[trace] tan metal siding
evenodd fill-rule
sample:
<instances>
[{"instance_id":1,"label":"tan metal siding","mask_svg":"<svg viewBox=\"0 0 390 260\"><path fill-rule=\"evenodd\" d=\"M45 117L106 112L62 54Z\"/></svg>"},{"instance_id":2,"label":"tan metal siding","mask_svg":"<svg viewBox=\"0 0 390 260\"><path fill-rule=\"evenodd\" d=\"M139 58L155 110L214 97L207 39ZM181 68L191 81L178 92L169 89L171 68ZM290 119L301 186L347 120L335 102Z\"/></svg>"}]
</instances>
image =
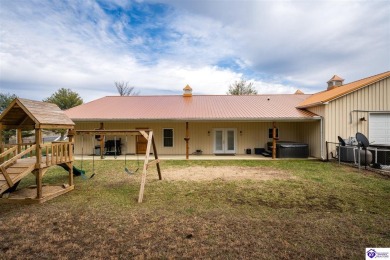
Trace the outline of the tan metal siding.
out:
<instances>
[{"instance_id":1,"label":"tan metal siding","mask_svg":"<svg viewBox=\"0 0 390 260\"><path fill-rule=\"evenodd\" d=\"M199 122L189 122L189 126L190 140L189 144L191 153L199 149L205 154L213 154L213 144L214 140L213 133L213 129L218 128L233 128L237 129L237 146L236 148L237 154L245 154L245 149L250 148L254 153L253 148L265 148L267 142L273 140L268 138L268 129L272 127L272 122L209 122L205 123ZM156 140L156 144L159 154L164 155L185 154L185 122L155 122L151 123L111 122L104 122L105 129L132 129L146 127L153 129ZM314 140L317 136L309 133L311 128L316 127L310 122L281 122L276 124L279 129L279 136L280 140L304 142L310 141L311 151L316 149ZM162 138L162 128L174 128L174 146L169 148L163 147ZM116 136L123 142L122 151L128 153L135 153L135 136L128 136L126 141L126 136ZM84 136L84 154L92 154L94 145L99 145L92 136ZM95 129L99 127L99 122L94 123L90 122L76 122L76 129ZM81 154L82 148L82 136L76 136L75 154ZM306 134L301 134L304 128ZM319 120L315 122L319 125ZM310 125L309 129L306 125Z\"/></svg>"},{"instance_id":2,"label":"tan metal siding","mask_svg":"<svg viewBox=\"0 0 390 260\"><path fill-rule=\"evenodd\" d=\"M387 78L378 82L349 94L328 103L328 105L323 105L325 112L324 128L325 134L325 141L337 142L337 136L340 136L344 138L353 137L355 136L356 132L361 132L367 136L369 135L368 131L369 119L369 112L351 112L355 110L386 111L390 111L390 78ZM366 121L359 121L361 117L365 117ZM309 110L313 112L315 110Z\"/></svg>"},{"instance_id":3,"label":"tan metal siding","mask_svg":"<svg viewBox=\"0 0 390 260\"><path fill-rule=\"evenodd\" d=\"M319 106L318 106L307 108L307 110L311 112L317 114L315 115L324 116L325 114L325 110L323 105Z\"/></svg>"},{"instance_id":4,"label":"tan metal siding","mask_svg":"<svg viewBox=\"0 0 390 260\"><path fill-rule=\"evenodd\" d=\"M321 158L321 139L320 132L321 134L320 128L321 124L320 121L315 121L313 122L307 122L304 124L300 124L300 130L299 128L300 136L300 142L307 143L309 146L309 155L312 157Z\"/></svg>"},{"instance_id":5,"label":"tan metal siding","mask_svg":"<svg viewBox=\"0 0 390 260\"><path fill-rule=\"evenodd\" d=\"M319 121L314 121L316 122L311 122L304 125L302 125L302 129L300 130L301 134L302 142L308 143L309 145L309 152L310 156L318 158L321 158L321 122ZM324 124L327 119L326 114L325 105L322 105L318 106L307 108L310 112L317 114L317 115L322 117L323 123ZM325 146L324 144L323 147Z\"/></svg>"}]
</instances>

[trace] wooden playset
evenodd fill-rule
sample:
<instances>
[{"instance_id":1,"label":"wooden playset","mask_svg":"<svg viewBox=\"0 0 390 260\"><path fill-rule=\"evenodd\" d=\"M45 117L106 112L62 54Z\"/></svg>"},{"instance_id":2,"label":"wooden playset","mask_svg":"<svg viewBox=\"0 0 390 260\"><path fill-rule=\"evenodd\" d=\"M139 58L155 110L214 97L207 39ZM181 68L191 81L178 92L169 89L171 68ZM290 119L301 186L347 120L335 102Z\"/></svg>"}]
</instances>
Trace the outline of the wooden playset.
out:
<instances>
[{"instance_id":1,"label":"wooden playset","mask_svg":"<svg viewBox=\"0 0 390 260\"><path fill-rule=\"evenodd\" d=\"M138 202L142 203L148 166L152 164L157 164L157 170L160 181L162 179L158 156L152 129L128 130L74 130L75 123L70 119L54 104L43 102L17 98L7 107L0 116L0 203L41 203L70 191L74 189L73 173L74 169L74 135L100 135L104 141L104 136L115 135L142 135L148 140L145 158L143 168ZM56 165L61 166L68 171L68 183L57 185L44 185L43 180L44 176L49 168ZM66 129L68 133L68 140L59 142L43 143L43 139L42 135L43 129L50 130ZM17 189L19 182L31 173L35 174L36 185L22 189ZM3 144L3 135L4 131L16 131L16 144ZM22 131L30 131L35 130L35 142L31 143L22 143ZM149 157L152 147L155 160L149 162Z\"/></svg>"}]
</instances>

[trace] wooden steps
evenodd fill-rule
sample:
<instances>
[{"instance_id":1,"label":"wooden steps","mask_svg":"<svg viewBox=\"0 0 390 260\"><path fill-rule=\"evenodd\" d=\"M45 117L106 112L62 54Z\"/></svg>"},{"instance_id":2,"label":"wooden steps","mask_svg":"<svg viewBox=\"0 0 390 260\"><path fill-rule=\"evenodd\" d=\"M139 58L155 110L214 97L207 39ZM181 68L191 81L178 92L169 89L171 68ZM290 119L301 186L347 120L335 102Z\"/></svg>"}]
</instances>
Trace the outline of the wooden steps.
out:
<instances>
[{"instance_id":1,"label":"wooden steps","mask_svg":"<svg viewBox=\"0 0 390 260\"><path fill-rule=\"evenodd\" d=\"M24 159L18 159L15 164L12 165L5 169L6 173L13 184L17 183L20 180L26 176L34 170L35 168L36 159L34 158L28 158ZM1 194L11 187L7 181L7 177L2 171L0 174L0 194Z\"/></svg>"}]
</instances>

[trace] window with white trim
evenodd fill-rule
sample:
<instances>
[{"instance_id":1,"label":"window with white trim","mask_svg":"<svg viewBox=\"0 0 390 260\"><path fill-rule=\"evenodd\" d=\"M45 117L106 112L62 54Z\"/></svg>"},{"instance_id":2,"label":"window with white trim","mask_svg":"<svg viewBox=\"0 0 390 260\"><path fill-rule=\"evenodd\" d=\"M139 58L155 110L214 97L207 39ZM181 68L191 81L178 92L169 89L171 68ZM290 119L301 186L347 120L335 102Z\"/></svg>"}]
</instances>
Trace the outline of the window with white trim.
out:
<instances>
[{"instance_id":1,"label":"window with white trim","mask_svg":"<svg viewBox=\"0 0 390 260\"><path fill-rule=\"evenodd\" d=\"M173 129L171 128L164 128L163 131L163 147L173 147Z\"/></svg>"}]
</instances>

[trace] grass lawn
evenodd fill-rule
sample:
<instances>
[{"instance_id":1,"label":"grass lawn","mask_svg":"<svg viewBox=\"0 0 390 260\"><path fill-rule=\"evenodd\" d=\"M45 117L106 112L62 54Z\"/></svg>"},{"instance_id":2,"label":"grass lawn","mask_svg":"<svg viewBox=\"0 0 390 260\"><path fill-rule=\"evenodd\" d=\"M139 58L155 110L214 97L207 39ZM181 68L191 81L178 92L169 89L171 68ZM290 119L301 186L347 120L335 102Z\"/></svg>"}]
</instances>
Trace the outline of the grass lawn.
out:
<instances>
[{"instance_id":1,"label":"grass lawn","mask_svg":"<svg viewBox=\"0 0 390 260\"><path fill-rule=\"evenodd\" d=\"M234 167L244 172L258 169L252 174L279 173L280 178L253 179L244 177L233 179L219 178L207 180L170 179L159 181L154 167L149 168L143 204L137 204L141 170L134 176L124 174L124 161L96 161L96 176L88 181L79 177L75 178L75 190L71 192L40 205L0 205L0 259L46 259L59 258L63 259L120 258L157 258L290 259L307 258L316 259L333 258L364 259L365 247L390 247L390 179L355 169L331 163L298 160L284 161L165 161L161 163L163 176L175 171L206 168L204 174ZM54 166L43 178L48 183L65 183L67 179L66 172ZM32 176L22 180L21 187L33 184L34 180ZM91 161L86 161L84 166L91 175Z\"/></svg>"}]
</instances>

